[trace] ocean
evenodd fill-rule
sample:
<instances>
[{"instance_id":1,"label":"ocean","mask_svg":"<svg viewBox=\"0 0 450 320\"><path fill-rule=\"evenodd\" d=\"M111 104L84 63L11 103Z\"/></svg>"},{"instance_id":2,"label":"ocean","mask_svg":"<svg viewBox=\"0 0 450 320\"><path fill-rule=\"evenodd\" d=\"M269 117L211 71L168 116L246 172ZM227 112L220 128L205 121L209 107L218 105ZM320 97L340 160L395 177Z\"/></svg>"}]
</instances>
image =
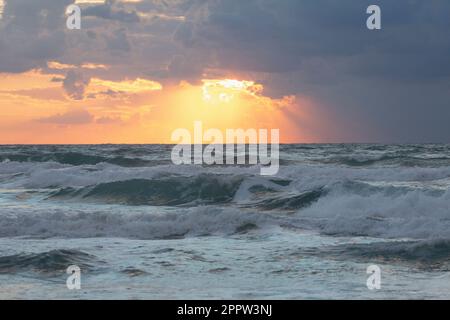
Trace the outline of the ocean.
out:
<instances>
[{"instance_id":1,"label":"ocean","mask_svg":"<svg viewBox=\"0 0 450 320\"><path fill-rule=\"evenodd\" d=\"M450 299L450 145L436 144L407 145L348 144L280 145L280 168L276 176L261 176L259 165L173 165L170 159L172 145L159 145L0 146L0 299L366 299ZM74 264L81 269L80 290L68 290L66 268ZM380 288L369 290L367 268L374 265L380 268Z\"/></svg>"}]
</instances>

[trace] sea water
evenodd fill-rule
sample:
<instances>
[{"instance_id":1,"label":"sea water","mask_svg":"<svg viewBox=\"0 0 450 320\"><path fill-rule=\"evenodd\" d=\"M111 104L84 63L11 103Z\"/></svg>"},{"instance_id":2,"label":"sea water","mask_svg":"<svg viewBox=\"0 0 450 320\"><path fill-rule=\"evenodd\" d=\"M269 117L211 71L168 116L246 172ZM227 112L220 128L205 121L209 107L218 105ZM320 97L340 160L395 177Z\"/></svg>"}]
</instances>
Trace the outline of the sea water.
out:
<instances>
[{"instance_id":1,"label":"sea water","mask_svg":"<svg viewBox=\"0 0 450 320\"><path fill-rule=\"evenodd\" d=\"M280 169L276 176L261 176L259 165L173 165L170 159L172 145L37 146L0 146L0 298L27 299L349 299L450 298L450 145L301 145L280 145ZM76 264L81 270L81 289L68 290L66 268ZM376 291L367 288L367 266L377 265L381 271L381 288Z\"/></svg>"}]
</instances>

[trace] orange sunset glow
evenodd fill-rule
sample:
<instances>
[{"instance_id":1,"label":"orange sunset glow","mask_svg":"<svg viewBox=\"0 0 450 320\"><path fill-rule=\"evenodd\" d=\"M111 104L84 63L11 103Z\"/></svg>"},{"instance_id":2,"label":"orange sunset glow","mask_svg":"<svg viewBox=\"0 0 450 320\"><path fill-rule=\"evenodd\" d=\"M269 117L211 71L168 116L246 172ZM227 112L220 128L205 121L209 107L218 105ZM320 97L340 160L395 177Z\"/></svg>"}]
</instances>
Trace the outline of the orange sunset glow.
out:
<instances>
[{"instance_id":1,"label":"orange sunset glow","mask_svg":"<svg viewBox=\"0 0 450 320\"><path fill-rule=\"evenodd\" d=\"M310 77L310 71L301 71L293 64L291 68L285 68L282 64L296 62L265 49L235 47L224 38L216 44L223 37L229 36L219 27L201 27L214 17L215 4L185 1L99 0L74 0L72 4L80 11L79 26L73 29L70 25L74 14L66 2L57 2L40 7L40 2L35 2L32 12L22 11L22 2L0 1L0 144L172 144L172 132L180 128L192 129L195 121L202 121L204 129L280 129L280 143L316 142L338 139L336 132L346 133L348 126L334 123L333 110L327 110L328 102L309 87L295 84Z\"/></svg>"},{"instance_id":2,"label":"orange sunset glow","mask_svg":"<svg viewBox=\"0 0 450 320\"><path fill-rule=\"evenodd\" d=\"M200 84L191 84L186 81L166 86L154 80L140 78L132 79L109 80L96 77L73 84L76 90L80 85L80 98L65 92L62 77L57 74L46 73L39 69L16 74L1 73L0 78L0 104L2 108L2 117L0 121L0 144L53 144L120 143L175 143L170 140L172 130L179 128L191 129L194 121L199 120L203 121L205 127L216 128L223 130L230 128L281 128L281 141L286 142L299 140L308 141L315 138L302 133L301 129L293 121L292 114L307 120L310 116L312 103L294 96L271 98L264 95L264 86L250 80L228 79L203 79ZM74 69L78 67L51 61L47 65L54 70ZM106 69L108 67L85 63L81 68L97 68ZM291 113L290 117L286 116L286 112Z\"/></svg>"}]
</instances>

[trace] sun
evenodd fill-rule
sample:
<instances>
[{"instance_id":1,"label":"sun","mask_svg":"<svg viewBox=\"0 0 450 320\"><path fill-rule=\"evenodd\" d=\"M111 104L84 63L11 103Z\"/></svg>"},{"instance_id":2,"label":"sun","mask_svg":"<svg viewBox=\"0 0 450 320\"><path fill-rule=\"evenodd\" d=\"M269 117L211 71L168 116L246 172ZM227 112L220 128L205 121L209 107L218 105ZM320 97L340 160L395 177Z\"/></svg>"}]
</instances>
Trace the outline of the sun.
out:
<instances>
[{"instance_id":1,"label":"sun","mask_svg":"<svg viewBox=\"0 0 450 320\"><path fill-rule=\"evenodd\" d=\"M233 101L238 95L255 95L261 92L263 88L261 84L255 84L255 82L246 80L226 79L203 79L202 93L203 101L212 104L229 103Z\"/></svg>"}]
</instances>

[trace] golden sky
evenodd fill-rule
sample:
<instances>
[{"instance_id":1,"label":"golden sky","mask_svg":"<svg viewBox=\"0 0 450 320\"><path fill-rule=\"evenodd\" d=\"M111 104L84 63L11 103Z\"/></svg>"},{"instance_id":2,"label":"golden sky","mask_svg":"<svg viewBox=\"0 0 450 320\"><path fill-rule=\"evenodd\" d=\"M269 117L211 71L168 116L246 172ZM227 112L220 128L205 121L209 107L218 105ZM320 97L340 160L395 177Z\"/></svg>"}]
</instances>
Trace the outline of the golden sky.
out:
<instances>
[{"instance_id":1,"label":"golden sky","mask_svg":"<svg viewBox=\"0 0 450 320\"><path fill-rule=\"evenodd\" d=\"M177 84L165 86L155 80L140 78L116 80L107 80L95 77L75 85L83 86L81 98L66 93L64 81L58 74L44 73L40 69L19 73L0 73L0 102L2 116L0 120L0 144L54 144L113 143L172 143L170 139L172 131L178 128L192 129L194 121L201 120L205 129L218 128L224 132L228 128L281 129L281 138L283 142L304 141L312 141L315 137L303 135L291 115L306 119L313 103L295 96L287 96L276 99L264 96L264 86L249 80L227 79L204 79L196 85L183 81ZM55 70L82 68L108 68L87 63L79 67L62 64L56 61L49 61L47 65Z\"/></svg>"},{"instance_id":2,"label":"golden sky","mask_svg":"<svg viewBox=\"0 0 450 320\"><path fill-rule=\"evenodd\" d=\"M324 124L311 98L290 90L282 93L268 94L270 74L247 68L259 60L256 56L240 67L220 65L217 60L226 43L217 50L202 48L201 44L193 46L186 42L190 36L184 33L211 14L212 7L200 1L176 0L168 2L156 0L119 0L112 2L101 0L67 0L55 3L0 0L0 51L0 144L69 144L114 143L174 143L170 139L174 130L181 128L193 130L194 121L202 121L204 130L216 128L225 133L225 129L280 129L280 141L285 142L313 142L320 138L313 128L319 123ZM72 2L82 7L82 30L66 29L65 7ZM229 61L239 61L241 57L230 54Z\"/></svg>"}]
</instances>

